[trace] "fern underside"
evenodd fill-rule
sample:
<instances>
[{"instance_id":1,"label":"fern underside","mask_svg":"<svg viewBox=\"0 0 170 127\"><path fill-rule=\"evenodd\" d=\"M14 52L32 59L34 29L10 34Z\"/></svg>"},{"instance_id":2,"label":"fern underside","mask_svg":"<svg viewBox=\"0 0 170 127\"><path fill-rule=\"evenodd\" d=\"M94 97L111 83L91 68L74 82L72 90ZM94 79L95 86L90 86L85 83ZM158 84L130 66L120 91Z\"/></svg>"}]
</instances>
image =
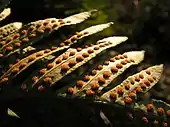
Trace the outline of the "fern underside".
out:
<instances>
[{"instance_id":1,"label":"fern underside","mask_svg":"<svg viewBox=\"0 0 170 127\"><path fill-rule=\"evenodd\" d=\"M25 91L28 92L32 90L43 91L47 89L55 89L56 92L56 96L66 98L74 99L79 98L91 101L95 103L102 103L110 105L119 105L125 108L130 108L134 114L130 114L130 115L141 120L147 124L158 125L166 127L170 124L170 105L160 100L140 101L140 97L150 90L160 79L163 69L163 65L156 65L148 68L140 72L128 77L123 82L118 85L113 87L112 84L115 79L131 66L136 65L142 62L144 58L144 51L131 51L119 54L105 61L103 65L99 65L95 68L91 70L90 74L84 75L83 79L78 80L76 83L72 83L68 85L64 85L60 88L56 89L53 86L57 86L59 81L86 63L106 49L112 48L121 43L126 41L129 38L125 36L113 36L102 39L93 44L75 48L71 46L78 42L79 40L103 30L111 26L112 22L93 26L76 33L69 38L62 42L58 43L58 46L53 46L47 49L43 49L39 50L33 47L36 51L30 55L24 56L24 51L32 46L63 26L67 26L80 23L89 18L96 10L92 10L90 11L84 12L67 17L63 19L49 18L32 22L22 26L22 23L18 22L11 23L0 28L0 65L5 67L6 69L0 77L0 86L3 90L4 86L15 84L15 79L19 79L22 74L38 62L42 63L40 66L31 72L24 81L19 82L20 88ZM11 13L9 8L3 10L0 14L0 21L6 18ZM7 59L11 58L15 59L19 54L19 60L15 63L10 62L4 63ZM139 116L134 113L141 111L145 115ZM60 55L56 54L65 49L68 49ZM105 91L109 86L110 88Z\"/></svg>"}]
</instances>

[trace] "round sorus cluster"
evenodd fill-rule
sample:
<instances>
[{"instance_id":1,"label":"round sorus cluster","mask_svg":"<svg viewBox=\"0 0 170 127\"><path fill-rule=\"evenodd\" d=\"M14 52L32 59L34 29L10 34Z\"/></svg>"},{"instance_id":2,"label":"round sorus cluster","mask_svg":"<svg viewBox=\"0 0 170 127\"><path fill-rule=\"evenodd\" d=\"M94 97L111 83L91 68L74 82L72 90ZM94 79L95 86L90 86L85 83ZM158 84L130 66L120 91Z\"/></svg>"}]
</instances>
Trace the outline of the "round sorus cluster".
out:
<instances>
[{"instance_id":1,"label":"round sorus cluster","mask_svg":"<svg viewBox=\"0 0 170 127\"><path fill-rule=\"evenodd\" d=\"M96 90L101 86L95 81L94 81L90 82L89 86L90 85L92 90Z\"/></svg>"},{"instance_id":2,"label":"round sorus cluster","mask_svg":"<svg viewBox=\"0 0 170 127\"><path fill-rule=\"evenodd\" d=\"M62 62L62 58L60 57L56 59L55 60L56 64L58 64Z\"/></svg>"},{"instance_id":3,"label":"round sorus cluster","mask_svg":"<svg viewBox=\"0 0 170 127\"><path fill-rule=\"evenodd\" d=\"M98 78L97 78L99 83L102 84L106 83L105 82L105 78L104 80L103 76L98 76Z\"/></svg>"},{"instance_id":4,"label":"round sorus cluster","mask_svg":"<svg viewBox=\"0 0 170 127\"><path fill-rule=\"evenodd\" d=\"M117 95L114 91L112 92L111 92L109 97L111 98L109 99L116 100L117 99Z\"/></svg>"},{"instance_id":5,"label":"round sorus cluster","mask_svg":"<svg viewBox=\"0 0 170 127\"><path fill-rule=\"evenodd\" d=\"M20 71L19 68L14 68L12 71L12 73L18 73Z\"/></svg>"},{"instance_id":6,"label":"round sorus cluster","mask_svg":"<svg viewBox=\"0 0 170 127\"><path fill-rule=\"evenodd\" d=\"M133 92L131 92L131 94L130 92L128 96L133 99L137 98L136 97L136 94Z\"/></svg>"},{"instance_id":7,"label":"round sorus cluster","mask_svg":"<svg viewBox=\"0 0 170 127\"><path fill-rule=\"evenodd\" d=\"M166 111L167 116L170 117L170 109Z\"/></svg>"},{"instance_id":8,"label":"round sorus cluster","mask_svg":"<svg viewBox=\"0 0 170 127\"><path fill-rule=\"evenodd\" d=\"M74 88L71 87L67 89L67 93L69 94L73 94L74 92Z\"/></svg>"},{"instance_id":9,"label":"round sorus cluster","mask_svg":"<svg viewBox=\"0 0 170 127\"><path fill-rule=\"evenodd\" d=\"M77 53L78 52L82 51L82 48L78 47L77 49Z\"/></svg>"},{"instance_id":10,"label":"round sorus cluster","mask_svg":"<svg viewBox=\"0 0 170 127\"><path fill-rule=\"evenodd\" d=\"M146 90L147 86L143 83L141 83L140 86L142 89L142 90Z\"/></svg>"},{"instance_id":11,"label":"round sorus cluster","mask_svg":"<svg viewBox=\"0 0 170 127\"><path fill-rule=\"evenodd\" d=\"M44 80L45 83L50 83L52 80L52 78L50 77L45 77Z\"/></svg>"},{"instance_id":12,"label":"round sorus cluster","mask_svg":"<svg viewBox=\"0 0 170 127\"><path fill-rule=\"evenodd\" d=\"M133 100L131 100L133 99L129 97L125 97L124 100L125 104L131 104Z\"/></svg>"},{"instance_id":13,"label":"round sorus cluster","mask_svg":"<svg viewBox=\"0 0 170 127\"><path fill-rule=\"evenodd\" d=\"M71 68L70 67L68 63L63 63L61 66L61 70L63 71L67 71Z\"/></svg>"},{"instance_id":14,"label":"round sorus cluster","mask_svg":"<svg viewBox=\"0 0 170 127\"><path fill-rule=\"evenodd\" d=\"M90 80L90 76L89 75L85 75L83 80L85 81L89 81Z\"/></svg>"},{"instance_id":15,"label":"round sorus cluster","mask_svg":"<svg viewBox=\"0 0 170 127\"><path fill-rule=\"evenodd\" d=\"M76 86L79 87L83 87L85 83L81 80L79 80L76 82Z\"/></svg>"},{"instance_id":16,"label":"round sorus cluster","mask_svg":"<svg viewBox=\"0 0 170 127\"><path fill-rule=\"evenodd\" d=\"M109 61L104 61L104 65L109 65Z\"/></svg>"},{"instance_id":17,"label":"round sorus cluster","mask_svg":"<svg viewBox=\"0 0 170 127\"><path fill-rule=\"evenodd\" d=\"M41 51L37 53L36 52L36 57L39 57L44 55L44 53L45 52Z\"/></svg>"},{"instance_id":18,"label":"round sorus cluster","mask_svg":"<svg viewBox=\"0 0 170 127\"><path fill-rule=\"evenodd\" d=\"M87 53L83 53L82 56L86 58L87 57L90 55Z\"/></svg>"},{"instance_id":19,"label":"round sorus cluster","mask_svg":"<svg viewBox=\"0 0 170 127\"><path fill-rule=\"evenodd\" d=\"M69 59L67 58L69 57L68 54L64 54L63 56L63 60Z\"/></svg>"},{"instance_id":20,"label":"round sorus cluster","mask_svg":"<svg viewBox=\"0 0 170 127\"><path fill-rule=\"evenodd\" d=\"M146 107L148 112L153 112L154 111L154 107L153 104L148 104Z\"/></svg>"},{"instance_id":21,"label":"round sorus cluster","mask_svg":"<svg viewBox=\"0 0 170 127\"><path fill-rule=\"evenodd\" d=\"M137 95L138 94L139 94L143 92L142 88L141 87L137 87L135 90Z\"/></svg>"},{"instance_id":22,"label":"round sorus cluster","mask_svg":"<svg viewBox=\"0 0 170 127\"><path fill-rule=\"evenodd\" d=\"M49 63L47 66L48 69L50 69L54 67L54 63Z\"/></svg>"},{"instance_id":23,"label":"round sorus cluster","mask_svg":"<svg viewBox=\"0 0 170 127\"><path fill-rule=\"evenodd\" d=\"M90 49L88 51L89 55L90 54L94 52L94 50Z\"/></svg>"},{"instance_id":24,"label":"round sorus cluster","mask_svg":"<svg viewBox=\"0 0 170 127\"><path fill-rule=\"evenodd\" d=\"M95 91L88 89L90 90L86 90L86 95L89 96L93 96L95 93Z\"/></svg>"},{"instance_id":25,"label":"round sorus cluster","mask_svg":"<svg viewBox=\"0 0 170 127\"><path fill-rule=\"evenodd\" d=\"M46 68L44 68L40 70L40 74L43 75L46 73Z\"/></svg>"},{"instance_id":26,"label":"round sorus cluster","mask_svg":"<svg viewBox=\"0 0 170 127\"><path fill-rule=\"evenodd\" d=\"M127 90L131 89L130 88L130 86L128 82L124 82L126 83L123 83L124 88Z\"/></svg>"},{"instance_id":27,"label":"round sorus cluster","mask_svg":"<svg viewBox=\"0 0 170 127\"><path fill-rule=\"evenodd\" d=\"M71 51L69 55L70 56L74 56L75 55L75 51Z\"/></svg>"},{"instance_id":28,"label":"round sorus cluster","mask_svg":"<svg viewBox=\"0 0 170 127\"><path fill-rule=\"evenodd\" d=\"M163 108L161 107L160 106L157 110L158 115L160 115L160 116L165 114L165 112Z\"/></svg>"},{"instance_id":29,"label":"round sorus cluster","mask_svg":"<svg viewBox=\"0 0 170 127\"><path fill-rule=\"evenodd\" d=\"M122 64L118 63L117 65L116 63L116 66L119 70L120 69L123 67Z\"/></svg>"},{"instance_id":30,"label":"round sorus cluster","mask_svg":"<svg viewBox=\"0 0 170 127\"><path fill-rule=\"evenodd\" d=\"M118 87L117 90L118 95L121 96L123 95L124 91L123 87Z\"/></svg>"},{"instance_id":31,"label":"round sorus cluster","mask_svg":"<svg viewBox=\"0 0 170 127\"><path fill-rule=\"evenodd\" d=\"M105 71L104 73L103 71L103 77L107 79L111 76L111 73L109 71Z\"/></svg>"},{"instance_id":32,"label":"round sorus cluster","mask_svg":"<svg viewBox=\"0 0 170 127\"><path fill-rule=\"evenodd\" d=\"M97 70L93 69L91 72L92 75L96 75L97 74Z\"/></svg>"},{"instance_id":33,"label":"round sorus cluster","mask_svg":"<svg viewBox=\"0 0 170 127\"><path fill-rule=\"evenodd\" d=\"M117 73L118 72L118 68L116 67L111 67L112 74L113 73Z\"/></svg>"},{"instance_id":34,"label":"round sorus cluster","mask_svg":"<svg viewBox=\"0 0 170 127\"><path fill-rule=\"evenodd\" d=\"M140 81L140 79L139 75L136 75L135 77L135 81L138 82Z\"/></svg>"},{"instance_id":35,"label":"round sorus cluster","mask_svg":"<svg viewBox=\"0 0 170 127\"><path fill-rule=\"evenodd\" d=\"M76 61L79 62L83 61L84 59L84 57L80 55L76 57Z\"/></svg>"},{"instance_id":36,"label":"round sorus cluster","mask_svg":"<svg viewBox=\"0 0 170 127\"><path fill-rule=\"evenodd\" d=\"M102 65L98 65L97 68L98 70L102 70L103 68L103 66Z\"/></svg>"},{"instance_id":37,"label":"round sorus cluster","mask_svg":"<svg viewBox=\"0 0 170 127\"><path fill-rule=\"evenodd\" d=\"M70 68L71 67L75 66L77 62L74 60L70 60L69 63Z\"/></svg>"}]
</instances>

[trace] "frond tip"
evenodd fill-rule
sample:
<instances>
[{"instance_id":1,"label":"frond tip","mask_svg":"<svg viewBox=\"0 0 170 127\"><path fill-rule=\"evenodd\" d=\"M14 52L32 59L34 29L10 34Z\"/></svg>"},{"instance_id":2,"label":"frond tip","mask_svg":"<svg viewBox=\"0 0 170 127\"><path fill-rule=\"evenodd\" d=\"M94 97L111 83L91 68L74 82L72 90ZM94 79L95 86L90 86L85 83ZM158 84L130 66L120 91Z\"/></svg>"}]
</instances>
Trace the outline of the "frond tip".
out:
<instances>
[{"instance_id":1,"label":"frond tip","mask_svg":"<svg viewBox=\"0 0 170 127\"><path fill-rule=\"evenodd\" d=\"M20 29L22 27L22 23L20 22L14 22L13 25L16 29Z\"/></svg>"},{"instance_id":2,"label":"frond tip","mask_svg":"<svg viewBox=\"0 0 170 127\"><path fill-rule=\"evenodd\" d=\"M103 30L104 29L109 27L113 24L115 23L111 22L108 22L110 23L96 25L94 26L92 26L80 32L81 33L87 33L88 32L87 36L89 34L97 33L95 32L98 31L98 32Z\"/></svg>"},{"instance_id":3,"label":"frond tip","mask_svg":"<svg viewBox=\"0 0 170 127\"><path fill-rule=\"evenodd\" d=\"M15 23L11 23L4 26L0 28L0 39L5 39L5 37L6 37L20 29L22 27L22 23L20 22L13 22ZM2 47L4 43L5 42L1 42L0 45L0 47Z\"/></svg>"},{"instance_id":4,"label":"frond tip","mask_svg":"<svg viewBox=\"0 0 170 127\"><path fill-rule=\"evenodd\" d=\"M93 13L97 11L96 9L89 11L80 13L78 14L73 15L63 19L64 22L68 22L66 25L76 24L81 22L85 20L91 16L92 14ZM69 22L70 21L72 22Z\"/></svg>"},{"instance_id":5,"label":"frond tip","mask_svg":"<svg viewBox=\"0 0 170 127\"><path fill-rule=\"evenodd\" d=\"M128 57L134 60L136 64L140 63L144 58L145 51L143 50L141 51L133 51L124 53L124 55L130 56Z\"/></svg>"},{"instance_id":6,"label":"frond tip","mask_svg":"<svg viewBox=\"0 0 170 127\"><path fill-rule=\"evenodd\" d=\"M120 42L120 43L125 41L129 38L125 36L115 36L111 37L105 38L97 42L100 43L108 41Z\"/></svg>"},{"instance_id":7,"label":"frond tip","mask_svg":"<svg viewBox=\"0 0 170 127\"><path fill-rule=\"evenodd\" d=\"M126 79L119 85L105 93L101 96L101 100L107 101L110 102L115 102L120 103L124 105L126 103L130 103L134 100L137 99L138 96L145 93L149 90L157 83L161 76L163 69L163 65L161 64L162 65L157 65L150 67L145 70L142 71L132 76L130 76ZM114 99L113 97L114 95Z\"/></svg>"},{"instance_id":8,"label":"frond tip","mask_svg":"<svg viewBox=\"0 0 170 127\"><path fill-rule=\"evenodd\" d=\"M1 21L11 14L11 9L9 8L7 8L3 10L0 14L0 21Z\"/></svg>"}]
</instances>

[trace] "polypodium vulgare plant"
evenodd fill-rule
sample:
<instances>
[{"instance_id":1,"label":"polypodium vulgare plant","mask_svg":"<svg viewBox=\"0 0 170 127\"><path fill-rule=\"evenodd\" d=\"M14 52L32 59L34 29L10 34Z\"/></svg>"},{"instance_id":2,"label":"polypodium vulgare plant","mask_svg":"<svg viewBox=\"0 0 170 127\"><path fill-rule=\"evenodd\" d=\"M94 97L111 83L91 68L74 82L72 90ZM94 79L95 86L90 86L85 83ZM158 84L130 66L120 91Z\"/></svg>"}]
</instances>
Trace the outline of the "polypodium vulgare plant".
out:
<instances>
[{"instance_id":1,"label":"polypodium vulgare plant","mask_svg":"<svg viewBox=\"0 0 170 127\"><path fill-rule=\"evenodd\" d=\"M34 47L34 44L40 41L45 37L49 36L53 32L64 26L80 23L89 18L92 14L92 12L96 12L97 10L84 12L67 17L63 19L49 18L32 22L22 26L22 23L17 22L9 24L0 28L0 64L3 68L1 69L0 86L2 88L9 85L19 84L20 88L25 91L28 92L32 90L45 91L48 89L55 89L58 97L74 99L78 98L91 101L95 103L101 103L115 106L118 105L129 111L128 115L135 121L141 121L147 125L161 126L166 127L170 125L170 105L162 101L157 100L145 101L141 101L140 97L153 87L160 79L163 69L163 65L156 65L148 68L134 75L130 76L117 86L112 86L115 79L131 66L139 64L144 58L145 51L131 51L119 54L107 60L93 69L89 73L84 75L83 79L77 80L77 81L67 85L62 85L59 87L55 88L60 80L72 73L78 68L82 66L103 51L109 48L112 48L121 43L126 41L129 38L125 36L112 36L99 40L95 43L78 47L71 47L81 39L101 31L111 26L112 22L104 24L95 25L76 33L69 38L57 45L41 49ZM8 14L5 9L1 14L3 20ZM27 75L26 70L27 72L31 66L35 66L31 71L31 74ZM26 49L30 48L35 50L29 54L29 50ZM64 53L60 53L63 49L67 49ZM36 67L37 62L42 63L37 67ZM26 75L24 79L20 78L24 75Z\"/></svg>"}]
</instances>

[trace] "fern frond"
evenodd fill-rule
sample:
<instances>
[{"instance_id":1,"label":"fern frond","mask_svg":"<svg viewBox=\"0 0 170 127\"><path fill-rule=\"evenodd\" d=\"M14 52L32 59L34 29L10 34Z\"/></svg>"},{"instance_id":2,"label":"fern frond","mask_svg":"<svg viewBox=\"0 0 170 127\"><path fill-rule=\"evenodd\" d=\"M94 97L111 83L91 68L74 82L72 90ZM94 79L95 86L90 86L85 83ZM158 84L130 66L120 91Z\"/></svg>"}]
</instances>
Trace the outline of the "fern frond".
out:
<instances>
[{"instance_id":1,"label":"fern frond","mask_svg":"<svg viewBox=\"0 0 170 127\"><path fill-rule=\"evenodd\" d=\"M136 112L142 111L144 115L143 115L141 119L145 124L149 124L149 123L156 126L168 127L170 124L170 105L165 102L160 100L152 99L152 101L150 102L145 102L135 103L135 107L134 105L133 110Z\"/></svg>"},{"instance_id":2,"label":"fern frond","mask_svg":"<svg viewBox=\"0 0 170 127\"><path fill-rule=\"evenodd\" d=\"M148 68L132 76L130 76L126 79L119 85L117 86L105 93L100 97L101 99L102 100L110 102L114 102L121 103L123 106L126 103L132 103L133 100L137 99L138 96L145 93L149 90L157 83L160 78L163 69L163 65L157 65Z\"/></svg>"},{"instance_id":3,"label":"fern frond","mask_svg":"<svg viewBox=\"0 0 170 127\"><path fill-rule=\"evenodd\" d=\"M32 22L22 26L22 23L18 22L11 23L0 28L0 67L1 71L0 84L0 89L1 91L1 86L7 88L11 85L17 84L21 85L21 89L28 91L30 90L41 91L50 88L55 88L52 86L57 86L57 96L81 100L85 102L90 100L92 104L107 104L107 106L116 109L120 108L120 110L114 110L114 115L122 111L133 119L132 124L135 125L135 122L142 122L149 126L153 126L168 127L170 124L170 105L160 100L153 100L149 102L145 100L140 102L140 96L147 92L157 83L161 76L163 69L163 65L156 65L143 70L136 74L130 76L118 85L114 86L111 86L113 81L127 69L131 66L139 64L144 58L144 51L132 51L117 55L104 62L103 65L99 65L88 74L84 76L82 80L78 80L76 83L67 85L61 84L63 78L95 57L104 50L115 46L127 40L127 36L122 36L108 37L100 40L95 44L85 45L84 48L68 48L72 45L78 42L78 40L101 31L111 26L112 22L93 26L76 33L69 38L62 42L57 44L57 46L53 46L48 49L41 48L40 51L33 47L35 43L50 35L53 32L64 26L66 26L80 23L89 18L93 14L91 13L98 11L94 9L90 11L84 12L67 17L63 19L49 18ZM0 21L6 18L11 12L11 8L6 8L0 14ZM97 110L100 111L100 115L106 124L112 125L111 121L105 116L103 111L99 110L97 106ZM8 108L6 113L10 116L20 118L15 112ZM64 49L67 49L67 51L58 56L57 52ZM41 63L40 67L34 66L36 62ZM28 75L28 79L23 72L32 73ZM28 70L32 67L37 70ZM4 3L1 8L5 8ZM105 111L110 113L110 109ZM17 55L13 53L18 53Z\"/></svg>"},{"instance_id":4,"label":"fern frond","mask_svg":"<svg viewBox=\"0 0 170 127\"><path fill-rule=\"evenodd\" d=\"M167 103L161 100L152 99L152 102L154 106L158 108L159 107L163 107L165 110L166 111L170 110L170 104ZM170 113L170 111L168 112ZM168 115L170 116L170 114ZM167 112L167 114L168 114L168 113Z\"/></svg>"},{"instance_id":5,"label":"fern frond","mask_svg":"<svg viewBox=\"0 0 170 127\"><path fill-rule=\"evenodd\" d=\"M67 25L77 24L85 20L91 16L91 14L97 11L97 9L93 9L93 10L85 12L79 13L80 14L76 14L72 16L70 16L68 17L63 19L63 22L67 22L66 26Z\"/></svg>"},{"instance_id":6,"label":"fern frond","mask_svg":"<svg viewBox=\"0 0 170 127\"><path fill-rule=\"evenodd\" d=\"M20 22L13 22L15 23L11 23L4 26L0 28L0 40L2 39L6 39L4 38L11 34L15 32L21 28L22 27L22 23ZM6 43L2 41L0 43L1 46L0 47L1 47Z\"/></svg>"},{"instance_id":7,"label":"fern frond","mask_svg":"<svg viewBox=\"0 0 170 127\"><path fill-rule=\"evenodd\" d=\"M90 17L93 11L88 11L90 12L84 12L68 17L64 19L49 18L44 20L39 20L35 22L32 22L24 26L16 33L9 36L8 37L7 39L3 40L1 40L5 42L5 45L4 45L0 48L1 56L8 56L16 52L21 50L26 47L35 43L43 38L47 36L55 30L57 30L61 27L66 25L70 25L79 23L85 20Z\"/></svg>"},{"instance_id":8,"label":"fern frond","mask_svg":"<svg viewBox=\"0 0 170 127\"><path fill-rule=\"evenodd\" d=\"M114 47L115 46L127 40L127 37L109 37L102 42L104 43L100 43L83 49L79 48L76 49L72 48L69 49L64 53L58 57L51 63L50 63L44 68L42 68L35 73L31 78L36 77L37 81L36 79L34 83L32 83L32 86L35 86L37 84L45 85L48 84L48 86L53 86L56 82L82 65L94 57L102 51L108 48ZM31 79L30 81L30 77L24 84L28 84L29 86Z\"/></svg>"},{"instance_id":9,"label":"fern frond","mask_svg":"<svg viewBox=\"0 0 170 127\"><path fill-rule=\"evenodd\" d=\"M97 25L87 28L86 29L79 32L78 32L74 35L68 39L61 43L59 47L55 47L55 50L53 47L50 49L41 50L41 51L34 53L23 59L22 59L18 62L12 66L10 68L5 74L4 72L4 75L0 77L0 80L4 78L5 77L9 79L15 78L15 77L27 68L37 61L42 59L43 58L44 58L63 49L67 48L74 43L76 43L79 39L83 39L82 38L98 32L99 32L108 27L112 24L114 24L111 22L109 23ZM12 71L17 70L15 73Z\"/></svg>"},{"instance_id":10,"label":"fern frond","mask_svg":"<svg viewBox=\"0 0 170 127\"><path fill-rule=\"evenodd\" d=\"M9 8L7 8L3 10L0 14L0 21L1 21L11 14L11 9Z\"/></svg>"},{"instance_id":11,"label":"fern frond","mask_svg":"<svg viewBox=\"0 0 170 127\"><path fill-rule=\"evenodd\" d=\"M72 87L66 88L62 96L65 95L70 95L70 93L68 93L69 89L72 89L73 91L71 94L71 95L76 96L86 97L86 94L87 96L89 92L94 93L93 95L98 96L98 95L102 90L105 87L112 82L115 78L121 74L129 67L133 65L135 65L139 63L143 60L144 56L144 51L130 51L132 52L127 52L121 55L121 54L118 55L112 58L111 57L109 61L105 61L104 64L105 65L98 65L97 69L93 69L91 73L93 75L85 75L84 80L81 80L77 81L76 85ZM59 90L60 92L60 96L61 94L61 90ZM85 80L87 79L87 76L89 80Z\"/></svg>"}]
</instances>

